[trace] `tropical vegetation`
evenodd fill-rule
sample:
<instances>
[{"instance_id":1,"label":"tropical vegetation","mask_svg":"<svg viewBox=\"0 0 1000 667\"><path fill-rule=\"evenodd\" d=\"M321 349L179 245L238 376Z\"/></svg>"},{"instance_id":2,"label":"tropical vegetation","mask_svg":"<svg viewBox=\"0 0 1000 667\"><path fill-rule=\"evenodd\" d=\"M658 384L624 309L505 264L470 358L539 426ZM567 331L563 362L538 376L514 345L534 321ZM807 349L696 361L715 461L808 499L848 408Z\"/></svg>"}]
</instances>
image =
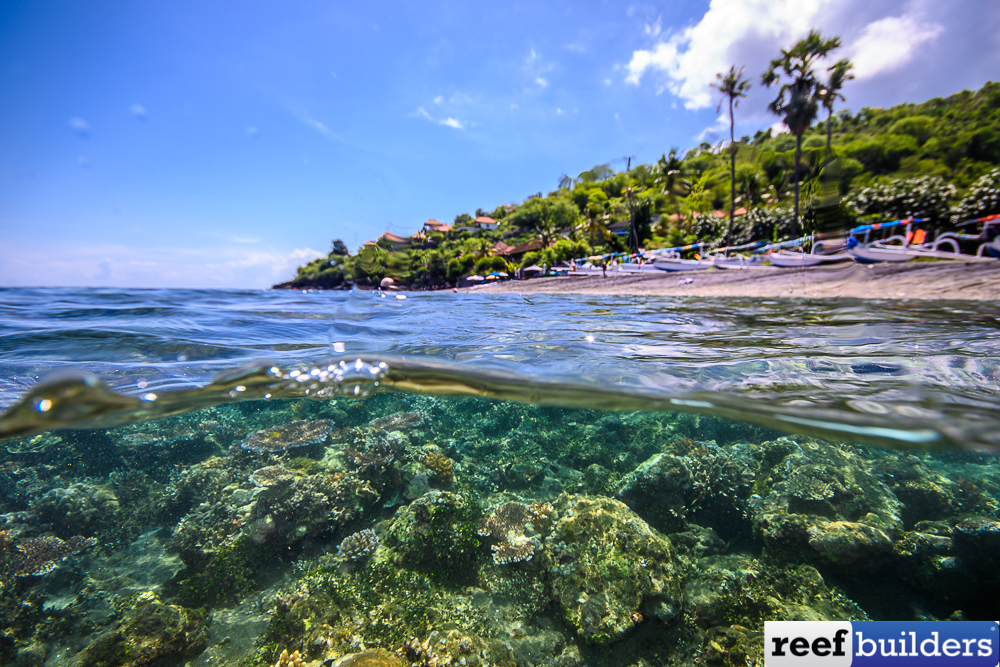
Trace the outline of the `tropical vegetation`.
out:
<instances>
[{"instance_id":1,"label":"tropical vegetation","mask_svg":"<svg viewBox=\"0 0 1000 667\"><path fill-rule=\"evenodd\" d=\"M563 175L554 191L521 202L475 212L497 220L497 229L447 232L427 231L409 239L406 248L383 237L352 254L337 240L329 254L305 265L285 287L339 288L354 284L378 284L385 276L415 288L443 288L471 274L508 273L534 265L551 267L568 260L628 251L630 225L634 225L634 237L645 250L703 242L725 246L730 220L734 221L731 244L788 239L798 233L848 228L860 222L914 217L925 218L931 230L950 228L961 220L1000 212L1000 83L988 83L977 91L966 91L916 104L832 111L842 85L849 76L849 63L841 61L813 76L815 110L808 124L792 127L802 133L765 130L729 142L703 143L684 152L672 147L655 164L640 164L617 172L606 163L571 177ZM475 217L466 213L455 218L455 227L468 226ZM794 190L799 186L801 227L796 222ZM725 86L725 77L740 74L737 67L719 80ZM784 77L784 63L779 61L776 72ZM739 99L722 90L726 102ZM828 113L815 121L820 105ZM830 44L817 35L821 47ZM523 252L509 253L517 245ZM726 215L736 205L735 216Z\"/></svg>"}]
</instances>

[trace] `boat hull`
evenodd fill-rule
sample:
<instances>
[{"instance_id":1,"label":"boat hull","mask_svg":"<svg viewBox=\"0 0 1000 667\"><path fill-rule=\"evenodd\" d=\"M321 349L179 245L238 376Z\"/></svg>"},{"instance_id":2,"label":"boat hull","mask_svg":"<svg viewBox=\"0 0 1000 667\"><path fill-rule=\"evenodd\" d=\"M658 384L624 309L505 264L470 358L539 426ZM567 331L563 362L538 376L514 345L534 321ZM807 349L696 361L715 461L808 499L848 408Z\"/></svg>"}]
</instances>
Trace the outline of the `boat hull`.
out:
<instances>
[{"instance_id":1,"label":"boat hull","mask_svg":"<svg viewBox=\"0 0 1000 667\"><path fill-rule=\"evenodd\" d=\"M895 263L900 263L910 261L919 256L925 256L920 254L901 249L877 248L858 246L848 251L857 262L863 264L870 264L886 262Z\"/></svg>"},{"instance_id":2,"label":"boat hull","mask_svg":"<svg viewBox=\"0 0 1000 667\"><path fill-rule=\"evenodd\" d=\"M731 270L740 270L765 268L765 263L763 259L748 260L740 258L726 258L716 257L713 261L713 265L717 268Z\"/></svg>"},{"instance_id":3,"label":"boat hull","mask_svg":"<svg viewBox=\"0 0 1000 667\"><path fill-rule=\"evenodd\" d=\"M712 268L714 265L711 261L701 260L690 260L667 258L659 258L654 261L655 268L664 271L673 272L697 270Z\"/></svg>"},{"instance_id":4,"label":"boat hull","mask_svg":"<svg viewBox=\"0 0 1000 667\"><path fill-rule=\"evenodd\" d=\"M816 255L801 253L772 253L769 258L773 266L783 268L787 268L806 267L852 260L852 256L846 252L829 255Z\"/></svg>"}]
</instances>

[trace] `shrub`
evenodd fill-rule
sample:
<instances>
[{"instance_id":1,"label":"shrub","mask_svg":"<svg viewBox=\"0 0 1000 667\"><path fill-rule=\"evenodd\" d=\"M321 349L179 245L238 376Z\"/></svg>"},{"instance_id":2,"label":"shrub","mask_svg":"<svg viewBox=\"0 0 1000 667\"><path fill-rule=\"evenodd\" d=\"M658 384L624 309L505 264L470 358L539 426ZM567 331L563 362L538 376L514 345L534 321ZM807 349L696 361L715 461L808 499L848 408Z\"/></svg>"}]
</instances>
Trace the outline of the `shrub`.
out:
<instances>
[{"instance_id":1,"label":"shrub","mask_svg":"<svg viewBox=\"0 0 1000 667\"><path fill-rule=\"evenodd\" d=\"M926 176L908 179L896 179L886 184L875 185L867 187L849 197L846 202L848 209L862 216L876 216L900 219L913 217L927 219L934 223L942 223L949 220L949 199L955 195L955 187L938 177Z\"/></svg>"},{"instance_id":2,"label":"shrub","mask_svg":"<svg viewBox=\"0 0 1000 667\"><path fill-rule=\"evenodd\" d=\"M953 210L953 221L956 222L1000 213L1000 168L993 170L979 178L971 187L967 194Z\"/></svg>"}]
</instances>

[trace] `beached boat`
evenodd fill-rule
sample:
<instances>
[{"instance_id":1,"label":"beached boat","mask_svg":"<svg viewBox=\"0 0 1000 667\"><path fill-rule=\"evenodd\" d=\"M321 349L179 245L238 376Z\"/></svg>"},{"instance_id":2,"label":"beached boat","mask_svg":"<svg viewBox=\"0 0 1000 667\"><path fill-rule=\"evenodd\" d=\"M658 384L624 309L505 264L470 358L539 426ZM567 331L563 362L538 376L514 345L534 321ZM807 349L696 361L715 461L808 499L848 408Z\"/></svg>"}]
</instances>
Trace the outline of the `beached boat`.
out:
<instances>
[{"instance_id":1,"label":"beached boat","mask_svg":"<svg viewBox=\"0 0 1000 667\"><path fill-rule=\"evenodd\" d=\"M682 259L678 257L659 257L654 261L653 266L657 269L671 272L697 270L712 268L714 264L712 260L703 259L691 260Z\"/></svg>"},{"instance_id":2,"label":"beached boat","mask_svg":"<svg viewBox=\"0 0 1000 667\"><path fill-rule=\"evenodd\" d=\"M658 270L656 266L652 263L648 264L623 263L616 266L615 268L620 272L630 273L649 272L654 272Z\"/></svg>"},{"instance_id":3,"label":"beached boat","mask_svg":"<svg viewBox=\"0 0 1000 667\"><path fill-rule=\"evenodd\" d=\"M823 264L842 262L851 260L853 256L846 252L839 252L826 255L797 252L780 251L771 253L768 257L772 265L782 268L791 268L815 266Z\"/></svg>"},{"instance_id":4,"label":"beached boat","mask_svg":"<svg viewBox=\"0 0 1000 667\"><path fill-rule=\"evenodd\" d=\"M716 255L713 260L713 264L716 268L741 270L762 268L766 268L766 261L764 257L760 256L754 256L749 258L743 255L739 255L728 257Z\"/></svg>"}]
</instances>

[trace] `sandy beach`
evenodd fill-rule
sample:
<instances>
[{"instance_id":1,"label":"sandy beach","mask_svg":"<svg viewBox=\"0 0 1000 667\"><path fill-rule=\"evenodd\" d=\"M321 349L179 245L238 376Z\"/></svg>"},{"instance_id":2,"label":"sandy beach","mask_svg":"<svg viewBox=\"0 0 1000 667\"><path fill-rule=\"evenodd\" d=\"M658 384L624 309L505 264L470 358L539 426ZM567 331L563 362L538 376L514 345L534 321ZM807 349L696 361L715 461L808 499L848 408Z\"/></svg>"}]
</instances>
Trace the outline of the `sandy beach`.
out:
<instances>
[{"instance_id":1,"label":"sandy beach","mask_svg":"<svg viewBox=\"0 0 1000 667\"><path fill-rule=\"evenodd\" d=\"M670 296L826 298L836 297L910 299L994 300L1000 297L1000 261L920 261L898 264L859 265L854 263L796 269L766 268L747 270L726 270L712 269L679 273L665 272L638 274L621 274L609 271L607 277L573 275L506 282L469 288L477 292L498 292L568 294L616 294ZM680 284L690 278L693 282Z\"/></svg>"}]
</instances>

